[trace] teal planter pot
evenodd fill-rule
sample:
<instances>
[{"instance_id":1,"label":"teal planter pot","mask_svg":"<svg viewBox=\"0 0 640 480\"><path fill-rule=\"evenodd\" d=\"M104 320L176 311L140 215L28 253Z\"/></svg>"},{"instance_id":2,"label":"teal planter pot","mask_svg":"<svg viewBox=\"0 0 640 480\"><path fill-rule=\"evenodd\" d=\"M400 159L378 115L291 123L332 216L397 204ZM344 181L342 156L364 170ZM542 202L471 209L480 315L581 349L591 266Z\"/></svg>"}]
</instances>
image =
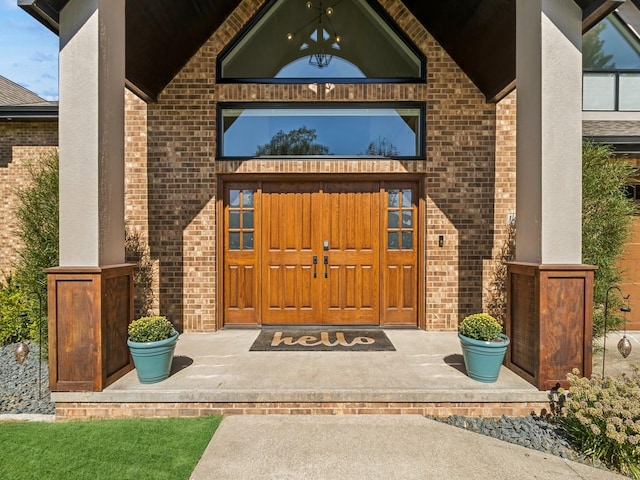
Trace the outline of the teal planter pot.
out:
<instances>
[{"instance_id":1,"label":"teal planter pot","mask_svg":"<svg viewBox=\"0 0 640 480\"><path fill-rule=\"evenodd\" d=\"M505 341L501 342L494 342L478 340L470 338L458 333L462 348L465 365L468 376L477 381L485 383L492 383L496 381L508 346L510 342L507 336L503 334L498 335Z\"/></svg>"},{"instance_id":2,"label":"teal planter pot","mask_svg":"<svg viewBox=\"0 0 640 480\"><path fill-rule=\"evenodd\" d=\"M127 344L129 347L140 383L145 384L157 383L169 377L174 352L179 333L174 330L172 336L164 340L153 342L138 343L127 340Z\"/></svg>"}]
</instances>

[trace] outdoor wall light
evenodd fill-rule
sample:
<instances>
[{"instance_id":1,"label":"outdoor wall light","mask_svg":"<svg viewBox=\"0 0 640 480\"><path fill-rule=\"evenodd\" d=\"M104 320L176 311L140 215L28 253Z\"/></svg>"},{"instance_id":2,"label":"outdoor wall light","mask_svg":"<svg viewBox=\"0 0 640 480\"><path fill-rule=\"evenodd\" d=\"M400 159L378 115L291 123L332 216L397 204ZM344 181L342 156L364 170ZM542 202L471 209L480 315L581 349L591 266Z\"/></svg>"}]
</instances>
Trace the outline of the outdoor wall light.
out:
<instances>
[{"instance_id":1,"label":"outdoor wall light","mask_svg":"<svg viewBox=\"0 0 640 480\"><path fill-rule=\"evenodd\" d=\"M629 293L625 296L620 288L620 287L614 285L607 289L605 298L604 317L603 357L602 362L602 377L604 380L605 370L606 344L607 327L608 311L609 294L611 290L617 290L624 302L619 310L625 314L624 321L624 333L623 338L619 341L617 346L618 350L623 357L623 358L627 358L631 351L632 347L630 342L626 336L626 313L631 312L631 309L629 303Z\"/></svg>"}]
</instances>

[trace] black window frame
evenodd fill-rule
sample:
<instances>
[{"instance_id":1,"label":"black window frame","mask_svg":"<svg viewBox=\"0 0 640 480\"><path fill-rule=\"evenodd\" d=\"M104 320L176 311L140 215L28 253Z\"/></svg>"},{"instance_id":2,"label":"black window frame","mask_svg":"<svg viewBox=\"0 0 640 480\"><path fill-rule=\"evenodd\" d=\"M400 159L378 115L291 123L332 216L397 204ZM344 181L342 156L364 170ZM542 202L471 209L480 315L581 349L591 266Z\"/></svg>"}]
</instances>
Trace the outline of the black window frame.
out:
<instances>
[{"instance_id":1,"label":"black window frame","mask_svg":"<svg viewBox=\"0 0 640 480\"><path fill-rule=\"evenodd\" d=\"M234 161L261 158L296 159L304 158L315 159L373 159L388 158L396 160L425 160L426 148L426 102L400 102L396 101L372 102L297 102L221 102L217 104L216 116L219 120L217 124L216 160L225 161ZM418 140L418 151L415 156L397 156L385 157L362 155L316 155L264 157L248 156L222 156L224 144L223 133L222 111L226 109L293 109L297 108L312 109L334 109L342 107L352 109L387 109L410 108L419 109L419 123L417 132Z\"/></svg>"},{"instance_id":2,"label":"black window frame","mask_svg":"<svg viewBox=\"0 0 640 480\"><path fill-rule=\"evenodd\" d=\"M635 112L640 111L640 109L624 109L620 110L620 75L629 74L635 75L640 74L640 69L616 68L601 68L583 67L582 72L582 112ZM584 109L584 78L590 74L611 74L615 76L614 95L614 109ZM617 12L613 12L609 16L604 17L614 24L614 28L619 28L615 26L616 21L622 29L626 30L627 34L637 38L637 34L629 28L627 23Z\"/></svg>"},{"instance_id":3,"label":"black window frame","mask_svg":"<svg viewBox=\"0 0 640 480\"><path fill-rule=\"evenodd\" d=\"M584 68L582 73L583 77L583 89L582 93L583 99L583 106L582 111L587 112L635 112L640 111L640 108L636 109L620 109L620 76L625 74L638 75L640 76L640 69L588 69ZM614 88L613 92L614 98L614 105L612 109L590 109L584 108L584 95L585 97L584 78L590 74L597 74L614 75Z\"/></svg>"}]
</instances>

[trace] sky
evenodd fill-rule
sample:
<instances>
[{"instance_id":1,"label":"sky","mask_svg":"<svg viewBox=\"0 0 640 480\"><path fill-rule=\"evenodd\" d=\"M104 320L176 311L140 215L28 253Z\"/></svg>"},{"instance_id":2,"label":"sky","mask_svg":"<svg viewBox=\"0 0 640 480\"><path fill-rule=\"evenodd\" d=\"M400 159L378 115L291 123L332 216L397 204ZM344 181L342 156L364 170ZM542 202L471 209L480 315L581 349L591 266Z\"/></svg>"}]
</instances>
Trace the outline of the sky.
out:
<instances>
[{"instance_id":1,"label":"sky","mask_svg":"<svg viewBox=\"0 0 640 480\"><path fill-rule=\"evenodd\" d=\"M16 5L18 0L0 0L0 75L32 91L44 99L58 101L58 37Z\"/></svg>"}]
</instances>

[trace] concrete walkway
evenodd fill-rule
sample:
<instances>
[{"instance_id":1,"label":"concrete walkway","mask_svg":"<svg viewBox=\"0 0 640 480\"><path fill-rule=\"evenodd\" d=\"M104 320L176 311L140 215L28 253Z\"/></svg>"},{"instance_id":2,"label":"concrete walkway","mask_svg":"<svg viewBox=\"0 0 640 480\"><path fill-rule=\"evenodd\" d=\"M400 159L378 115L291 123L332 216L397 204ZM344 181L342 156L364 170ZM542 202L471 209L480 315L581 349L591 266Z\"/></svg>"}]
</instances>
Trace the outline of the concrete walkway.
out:
<instances>
[{"instance_id":1,"label":"concrete walkway","mask_svg":"<svg viewBox=\"0 0 640 480\"><path fill-rule=\"evenodd\" d=\"M396 479L479 480L535 479L540 480L619 480L625 477L491 438L414 415L265 416L242 415L225 417L191 476L192 480L244 479L313 480L392 480Z\"/></svg>"}]
</instances>

